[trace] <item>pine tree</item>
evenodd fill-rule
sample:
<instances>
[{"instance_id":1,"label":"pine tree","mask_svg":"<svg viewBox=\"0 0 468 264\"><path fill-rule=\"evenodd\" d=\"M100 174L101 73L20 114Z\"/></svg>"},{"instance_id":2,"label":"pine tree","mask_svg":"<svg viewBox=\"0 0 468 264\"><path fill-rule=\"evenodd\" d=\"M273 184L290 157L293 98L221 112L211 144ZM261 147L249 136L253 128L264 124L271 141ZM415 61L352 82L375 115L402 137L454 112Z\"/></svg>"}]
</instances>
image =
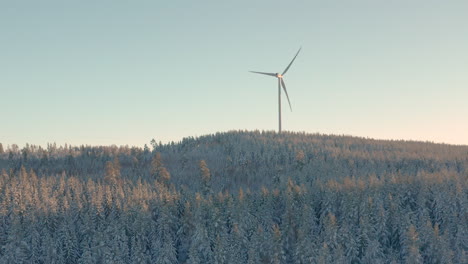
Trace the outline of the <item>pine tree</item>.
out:
<instances>
[{"instance_id":1,"label":"pine tree","mask_svg":"<svg viewBox=\"0 0 468 264\"><path fill-rule=\"evenodd\" d=\"M306 204L303 206L301 218L299 221L298 240L296 248L295 246L294 259L294 263L298 263L302 264L313 263L316 259L318 254L316 245L317 239L317 221L314 210Z\"/></svg>"},{"instance_id":2,"label":"pine tree","mask_svg":"<svg viewBox=\"0 0 468 264\"><path fill-rule=\"evenodd\" d=\"M336 217L333 213L329 212L325 219L324 220L322 230L323 233L321 237L323 238L322 244L326 243L327 247L329 250L333 250L338 247L338 227Z\"/></svg>"},{"instance_id":3,"label":"pine tree","mask_svg":"<svg viewBox=\"0 0 468 264\"><path fill-rule=\"evenodd\" d=\"M25 163L28 161L29 149L27 147L24 147L21 151L23 163L24 161Z\"/></svg>"},{"instance_id":4,"label":"pine tree","mask_svg":"<svg viewBox=\"0 0 468 264\"><path fill-rule=\"evenodd\" d=\"M247 255L246 240L244 232L238 224L234 224L232 231L228 236L227 243L228 241L227 250L227 255L228 263L246 263L247 261Z\"/></svg>"},{"instance_id":5,"label":"pine tree","mask_svg":"<svg viewBox=\"0 0 468 264\"><path fill-rule=\"evenodd\" d=\"M319 249L318 253L317 260L316 262L319 264L323 264L334 263L333 260L333 256L327 243L324 242Z\"/></svg>"},{"instance_id":6,"label":"pine tree","mask_svg":"<svg viewBox=\"0 0 468 264\"><path fill-rule=\"evenodd\" d=\"M247 262L248 264L252 264L261 263L262 246L261 241L262 243L261 234L258 230L254 232L250 240L248 245L247 258Z\"/></svg>"},{"instance_id":7,"label":"pine tree","mask_svg":"<svg viewBox=\"0 0 468 264\"><path fill-rule=\"evenodd\" d=\"M174 220L169 210L168 205L163 205L161 209L161 213L157 223L157 228L158 240L156 244L159 248L158 251L159 253L156 260L156 263L165 264L173 264L178 263L177 259L177 255L174 240Z\"/></svg>"},{"instance_id":8,"label":"pine tree","mask_svg":"<svg viewBox=\"0 0 468 264\"><path fill-rule=\"evenodd\" d=\"M273 237L272 246L272 260L271 260L273 264L279 264L284 262L286 258L285 256L285 252L284 252L281 238L282 236L279 226L275 223L272 228Z\"/></svg>"},{"instance_id":9,"label":"pine tree","mask_svg":"<svg viewBox=\"0 0 468 264\"><path fill-rule=\"evenodd\" d=\"M302 171L304 167L305 163L305 155L303 150L298 150L297 152L296 150L295 160L296 164L296 168L300 171Z\"/></svg>"},{"instance_id":10,"label":"pine tree","mask_svg":"<svg viewBox=\"0 0 468 264\"><path fill-rule=\"evenodd\" d=\"M115 156L113 162L113 164L114 172L117 178L121 176L121 167L119 159L117 156Z\"/></svg>"},{"instance_id":11,"label":"pine tree","mask_svg":"<svg viewBox=\"0 0 468 264\"><path fill-rule=\"evenodd\" d=\"M190 246L188 263L214 263L214 255L212 249L212 242L209 235L207 226L210 222L210 219L207 219L207 207L206 202L200 195L196 195L196 201L197 205L195 208L195 230L191 240L191 246Z\"/></svg>"},{"instance_id":12,"label":"pine tree","mask_svg":"<svg viewBox=\"0 0 468 264\"><path fill-rule=\"evenodd\" d=\"M77 263L80 264L89 264L96 263L96 261L93 257L91 249L89 246L90 245L84 245L84 247L82 249L82 253Z\"/></svg>"},{"instance_id":13,"label":"pine tree","mask_svg":"<svg viewBox=\"0 0 468 264\"><path fill-rule=\"evenodd\" d=\"M151 163L151 173L155 180L164 186L168 187L169 186L170 178L171 178L170 174L164 166L164 165L162 161L161 155L158 151L153 157Z\"/></svg>"},{"instance_id":14,"label":"pine tree","mask_svg":"<svg viewBox=\"0 0 468 264\"><path fill-rule=\"evenodd\" d=\"M402 249L401 249L404 261L407 263L423 263L423 260L419 250L419 240L418 235L416 231L415 226L411 224L405 234L403 241Z\"/></svg>"},{"instance_id":15,"label":"pine tree","mask_svg":"<svg viewBox=\"0 0 468 264\"><path fill-rule=\"evenodd\" d=\"M385 255L384 254L381 246L379 242L375 240L371 240L366 248L364 252L364 255L362 259L362 263L370 264L374 264L386 263Z\"/></svg>"},{"instance_id":16,"label":"pine tree","mask_svg":"<svg viewBox=\"0 0 468 264\"><path fill-rule=\"evenodd\" d=\"M31 262L36 263L42 263L44 262L43 258L44 254L42 246L43 242L44 243L43 239L37 229L38 228L34 226L32 227L31 228L30 241L28 241L29 246L30 244L31 251L30 256Z\"/></svg>"},{"instance_id":17,"label":"pine tree","mask_svg":"<svg viewBox=\"0 0 468 264\"><path fill-rule=\"evenodd\" d=\"M258 252L260 260L260 263L271 263L272 259L273 244L272 243L273 240L273 236L272 232L265 231L265 229L261 226L263 225L259 225L256 232L257 236L259 239L259 248Z\"/></svg>"},{"instance_id":18,"label":"pine tree","mask_svg":"<svg viewBox=\"0 0 468 264\"><path fill-rule=\"evenodd\" d=\"M214 258L209 239L207 231L205 225L201 222L197 221L196 228L192 239L191 240L191 247L190 247L188 263L194 264L203 263L214 263Z\"/></svg>"},{"instance_id":19,"label":"pine tree","mask_svg":"<svg viewBox=\"0 0 468 264\"><path fill-rule=\"evenodd\" d=\"M79 256L78 246L78 242L75 235L70 229L70 228L67 223L62 223L58 231L58 234L60 238L61 244L61 252L63 252L63 256L66 263L76 263Z\"/></svg>"},{"instance_id":20,"label":"pine tree","mask_svg":"<svg viewBox=\"0 0 468 264\"><path fill-rule=\"evenodd\" d=\"M359 262L359 248L358 235L355 229L356 228L351 227L347 225L343 225L339 231L341 239L342 242L340 244L344 245L344 252L347 260L351 262Z\"/></svg>"},{"instance_id":21,"label":"pine tree","mask_svg":"<svg viewBox=\"0 0 468 264\"><path fill-rule=\"evenodd\" d=\"M105 171L105 176L104 180L109 184L115 187L119 182L121 174L121 168L120 163L117 157L115 157L113 161L108 161L106 162Z\"/></svg>"},{"instance_id":22,"label":"pine tree","mask_svg":"<svg viewBox=\"0 0 468 264\"><path fill-rule=\"evenodd\" d=\"M193 235L194 229L194 220L190 202L188 201L184 203L184 207L181 218L181 223L179 229L177 230L178 246L178 261L181 263L185 263L188 257L189 252L190 248L190 243Z\"/></svg>"},{"instance_id":23,"label":"pine tree","mask_svg":"<svg viewBox=\"0 0 468 264\"><path fill-rule=\"evenodd\" d=\"M205 161L203 160L202 159L199 163L199 166L203 189L203 194L205 197L209 195L211 195L212 191L211 186L211 173Z\"/></svg>"},{"instance_id":24,"label":"pine tree","mask_svg":"<svg viewBox=\"0 0 468 264\"><path fill-rule=\"evenodd\" d=\"M454 259L453 263L468 263L468 226L461 221L457 223L457 233L455 239L455 247L454 249L455 251L453 259Z\"/></svg>"}]
</instances>

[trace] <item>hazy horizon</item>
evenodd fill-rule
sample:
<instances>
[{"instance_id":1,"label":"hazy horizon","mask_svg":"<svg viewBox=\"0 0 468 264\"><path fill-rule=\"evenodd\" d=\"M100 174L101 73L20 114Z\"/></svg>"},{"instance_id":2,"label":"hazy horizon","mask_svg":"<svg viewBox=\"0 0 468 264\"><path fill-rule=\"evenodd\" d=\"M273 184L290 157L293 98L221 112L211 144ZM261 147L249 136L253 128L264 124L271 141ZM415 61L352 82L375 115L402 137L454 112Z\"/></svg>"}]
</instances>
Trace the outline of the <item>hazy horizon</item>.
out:
<instances>
[{"instance_id":1,"label":"hazy horizon","mask_svg":"<svg viewBox=\"0 0 468 264\"><path fill-rule=\"evenodd\" d=\"M10 143L0 142L5 150L15 144L19 147L19 149L23 148L26 144L38 146L45 148L49 144L55 144L58 146L64 146L65 144L68 146L77 147L82 145L87 146L115 146L119 147L121 146L136 147L143 148L145 144L150 148L152 148L151 143L153 139L158 143L166 144L175 143L180 143L183 139L192 138L196 138L211 135L218 133L243 132L271 132L278 133L274 130L228 130L226 131L217 131L212 133L208 133L197 135L189 135L164 141L154 138L150 139L146 142L140 145L132 144L121 144L117 143L101 144L90 144L87 142L79 143L75 144L71 142L60 142L52 141L46 142L39 144L29 142L25 142L24 144ZM347 137L357 138L362 139L380 141L395 141L414 142L418 142L436 144L441 144L457 146L468 146L468 144L454 144L443 142L439 142L427 140L405 139L377 138L362 136L346 134L334 134L314 132L296 131L283 131L282 134L295 133L303 133L311 135L316 134L328 136Z\"/></svg>"}]
</instances>

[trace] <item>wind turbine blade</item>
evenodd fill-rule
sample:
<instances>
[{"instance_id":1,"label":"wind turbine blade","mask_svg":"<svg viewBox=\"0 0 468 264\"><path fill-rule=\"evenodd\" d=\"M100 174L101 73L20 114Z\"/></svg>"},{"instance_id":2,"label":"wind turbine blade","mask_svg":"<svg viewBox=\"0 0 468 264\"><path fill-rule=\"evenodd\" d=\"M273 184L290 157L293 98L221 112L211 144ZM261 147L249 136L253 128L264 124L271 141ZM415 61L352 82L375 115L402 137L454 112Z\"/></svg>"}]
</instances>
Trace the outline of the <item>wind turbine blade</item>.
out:
<instances>
[{"instance_id":1,"label":"wind turbine blade","mask_svg":"<svg viewBox=\"0 0 468 264\"><path fill-rule=\"evenodd\" d=\"M277 77L278 76L274 73L267 73L263 72L249 71L249 72L253 73L266 75L271 76Z\"/></svg>"},{"instance_id":2,"label":"wind turbine blade","mask_svg":"<svg viewBox=\"0 0 468 264\"><path fill-rule=\"evenodd\" d=\"M294 61L301 50L302 47L301 47L296 54L290 63L287 67L282 74L283 75L285 75L288 70Z\"/></svg>"},{"instance_id":3,"label":"wind turbine blade","mask_svg":"<svg viewBox=\"0 0 468 264\"><path fill-rule=\"evenodd\" d=\"M286 95L290 108L291 112L292 110L292 109L288 94L286 88L285 84L282 78L280 78L281 82L281 84Z\"/></svg>"}]
</instances>

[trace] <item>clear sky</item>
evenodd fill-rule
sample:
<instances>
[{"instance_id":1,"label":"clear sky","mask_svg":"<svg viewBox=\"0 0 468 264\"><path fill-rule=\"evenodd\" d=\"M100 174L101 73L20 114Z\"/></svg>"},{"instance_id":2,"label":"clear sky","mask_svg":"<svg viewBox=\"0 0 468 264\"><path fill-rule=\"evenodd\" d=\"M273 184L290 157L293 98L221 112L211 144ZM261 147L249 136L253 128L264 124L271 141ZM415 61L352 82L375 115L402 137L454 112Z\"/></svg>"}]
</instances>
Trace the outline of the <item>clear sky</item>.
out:
<instances>
[{"instance_id":1,"label":"clear sky","mask_svg":"<svg viewBox=\"0 0 468 264\"><path fill-rule=\"evenodd\" d=\"M247 71L282 72L301 45L302 50L285 78L293 109L293 113L283 104L283 130L341 134L386 139L420 140L468 145L468 0L415 0L289 1L177 1L63 1L12 1L0 0L0 141L3 145L28 143L44 145L48 142L100 145L143 145L153 138L162 142L234 129L277 130L277 84L275 78L252 74Z\"/></svg>"}]
</instances>

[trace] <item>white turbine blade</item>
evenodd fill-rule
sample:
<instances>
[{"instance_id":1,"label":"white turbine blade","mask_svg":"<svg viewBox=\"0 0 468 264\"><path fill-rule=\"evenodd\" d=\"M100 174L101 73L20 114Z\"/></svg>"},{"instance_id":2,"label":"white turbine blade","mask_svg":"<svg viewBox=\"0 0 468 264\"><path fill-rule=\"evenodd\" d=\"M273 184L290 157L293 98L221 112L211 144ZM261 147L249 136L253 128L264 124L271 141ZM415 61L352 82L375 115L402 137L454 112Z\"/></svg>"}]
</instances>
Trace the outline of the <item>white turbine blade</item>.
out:
<instances>
[{"instance_id":1,"label":"white turbine blade","mask_svg":"<svg viewBox=\"0 0 468 264\"><path fill-rule=\"evenodd\" d=\"M274 73L267 73L263 72L249 71L249 72L253 73L266 75L271 76L277 77L278 76Z\"/></svg>"},{"instance_id":2,"label":"white turbine blade","mask_svg":"<svg viewBox=\"0 0 468 264\"><path fill-rule=\"evenodd\" d=\"M285 75L288 70L294 61L301 50L301 47L296 54L295 56L287 67L282 74L283 75Z\"/></svg>"},{"instance_id":3,"label":"white turbine blade","mask_svg":"<svg viewBox=\"0 0 468 264\"><path fill-rule=\"evenodd\" d=\"M280 78L281 82L281 84L286 95L290 108L291 112L292 110L292 108L289 98L286 88L285 84L282 78Z\"/></svg>"}]
</instances>

